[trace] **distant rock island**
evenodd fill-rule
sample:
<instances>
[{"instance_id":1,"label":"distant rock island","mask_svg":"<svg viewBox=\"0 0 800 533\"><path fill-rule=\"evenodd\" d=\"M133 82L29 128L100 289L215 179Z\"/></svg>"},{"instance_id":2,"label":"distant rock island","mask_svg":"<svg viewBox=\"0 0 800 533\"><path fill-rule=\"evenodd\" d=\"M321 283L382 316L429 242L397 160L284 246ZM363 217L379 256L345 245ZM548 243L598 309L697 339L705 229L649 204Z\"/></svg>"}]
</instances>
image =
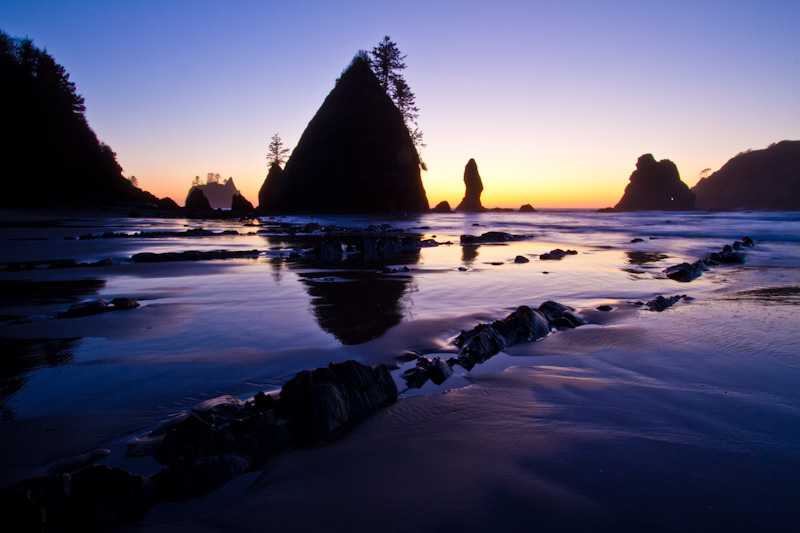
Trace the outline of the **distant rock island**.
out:
<instances>
[{"instance_id":1,"label":"distant rock island","mask_svg":"<svg viewBox=\"0 0 800 533\"><path fill-rule=\"evenodd\" d=\"M671 161L667 159L656 161L652 154L645 154L638 158L635 171L630 175L630 180L619 203L614 207L615 211L661 210L682 211L695 209L695 195L681 179L676 165Z\"/></svg>"},{"instance_id":2,"label":"distant rock island","mask_svg":"<svg viewBox=\"0 0 800 533\"><path fill-rule=\"evenodd\" d=\"M744 152L732 158L716 172L698 182L692 189L697 199L697 207L702 209L717 210L734 210L739 209L762 210L800 210L800 141L784 140L765 149Z\"/></svg>"},{"instance_id":3,"label":"distant rock island","mask_svg":"<svg viewBox=\"0 0 800 533\"><path fill-rule=\"evenodd\" d=\"M474 159L470 159L466 165L464 172L465 196L456 208L456 211L469 212L483 212L487 210L481 203L480 197L484 188L476 163Z\"/></svg>"},{"instance_id":4,"label":"distant rock island","mask_svg":"<svg viewBox=\"0 0 800 533\"><path fill-rule=\"evenodd\" d=\"M259 210L289 212L334 212L357 213L382 212L426 212L429 207L420 174L420 159L401 113L384 90L370 68L365 54L359 54L353 60L308 125L276 183L271 185L272 169L259 194Z\"/></svg>"},{"instance_id":5,"label":"distant rock island","mask_svg":"<svg viewBox=\"0 0 800 533\"><path fill-rule=\"evenodd\" d=\"M234 195L240 194L233 181L233 178L230 178L223 183L213 182L192 186L189 192L189 194L195 189L201 189L212 209L226 209L231 207ZM189 195L187 194L187 201Z\"/></svg>"},{"instance_id":6,"label":"distant rock island","mask_svg":"<svg viewBox=\"0 0 800 533\"><path fill-rule=\"evenodd\" d=\"M169 208L175 203L160 200L151 194L140 189L123 176L115 154L109 146L99 141L86 120L84 100L77 92L64 67L58 64L47 52L34 46L31 38L15 39L0 30L0 98L5 103L0 154L4 167L0 181L0 205L6 207L66 206L75 207L149 206Z\"/></svg>"}]
</instances>

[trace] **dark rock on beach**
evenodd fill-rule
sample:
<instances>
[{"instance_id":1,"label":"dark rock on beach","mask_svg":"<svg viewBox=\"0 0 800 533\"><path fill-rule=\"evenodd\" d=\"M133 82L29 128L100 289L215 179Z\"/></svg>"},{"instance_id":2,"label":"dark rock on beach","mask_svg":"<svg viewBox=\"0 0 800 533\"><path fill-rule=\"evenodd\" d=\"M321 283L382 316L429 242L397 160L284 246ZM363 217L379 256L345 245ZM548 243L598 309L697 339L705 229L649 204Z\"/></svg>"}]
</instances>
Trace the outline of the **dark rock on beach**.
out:
<instances>
[{"instance_id":1,"label":"dark rock on beach","mask_svg":"<svg viewBox=\"0 0 800 533\"><path fill-rule=\"evenodd\" d=\"M638 160L636 165L637 169L630 175L630 181L625 190L623 197L615 207L615 211L668 210L693 210L695 206L695 196L681 179L677 167L672 161L665 159L657 162L652 154L643 154Z\"/></svg>"},{"instance_id":2,"label":"dark rock on beach","mask_svg":"<svg viewBox=\"0 0 800 533\"><path fill-rule=\"evenodd\" d=\"M568 255L577 255L578 252L574 250L569 250L555 249L548 252L540 255L539 258L543 260L560 260Z\"/></svg>"},{"instance_id":3,"label":"dark rock on beach","mask_svg":"<svg viewBox=\"0 0 800 533\"><path fill-rule=\"evenodd\" d=\"M75 303L65 312L59 313L58 318L70 318L88 316L114 311L126 310L138 308L140 305L136 299L125 297L114 298L110 303L104 299Z\"/></svg>"},{"instance_id":4,"label":"dark rock on beach","mask_svg":"<svg viewBox=\"0 0 800 533\"><path fill-rule=\"evenodd\" d=\"M487 232L479 236L461 235L460 239L461 245L487 244L500 243L521 240L527 237L520 235L513 235L505 232L493 231L491 232Z\"/></svg>"},{"instance_id":5,"label":"dark rock on beach","mask_svg":"<svg viewBox=\"0 0 800 533\"><path fill-rule=\"evenodd\" d=\"M232 251L226 250L216 250L214 251L200 251L168 252L162 253L146 252L134 254L131 259L134 263L147 263L185 261L194 261L224 259L241 258L257 258L261 253L257 250L236 250Z\"/></svg>"},{"instance_id":6,"label":"dark rock on beach","mask_svg":"<svg viewBox=\"0 0 800 533\"><path fill-rule=\"evenodd\" d=\"M456 208L456 211L463 212L483 212L487 210L481 204L480 197L484 188L478 170L477 165L474 159L470 159L465 167L464 173L465 193L464 197Z\"/></svg>"},{"instance_id":7,"label":"dark rock on beach","mask_svg":"<svg viewBox=\"0 0 800 533\"><path fill-rule=\"evenodd\" d=\"M692 263L683 263L666 268L663 272L669 278L681 282L689 282L695 279L701 275L711 267L720 265L741 264L745 262L745 256L743 251L745 248L754 246L754 242L751 238L746 236L740 241L736 241L731 245L725 245L719 252L715 252L703 259L698 260Z\"/></svg>"},{"instance_id":8,"label":"dark rock on beach","mask_svg":"<svg viewBox=\"0 0 800 533\"><path fill-rule=\"evenodd\" d=\"M427 212L429 207L420 174L420 159L402 116L371 70L365 56L358 55L343 74L305 130L284 169L279 185L273 193L264 189L259 196L260 207L280 211L328 212Z\"/></svg>"}]
</instances>

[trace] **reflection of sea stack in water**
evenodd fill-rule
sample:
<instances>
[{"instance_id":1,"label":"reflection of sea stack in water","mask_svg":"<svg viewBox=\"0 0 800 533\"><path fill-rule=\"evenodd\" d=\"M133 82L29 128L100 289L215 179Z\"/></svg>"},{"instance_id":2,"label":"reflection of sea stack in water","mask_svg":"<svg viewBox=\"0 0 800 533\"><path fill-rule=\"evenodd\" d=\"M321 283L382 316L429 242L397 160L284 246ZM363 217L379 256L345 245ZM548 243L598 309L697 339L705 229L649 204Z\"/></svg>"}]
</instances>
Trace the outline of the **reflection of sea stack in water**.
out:
<instances>
[{"instance_id":1,"label":"reflection of sea stack in water","mask_svg":"<svg viewBox=\"0 0 800 533\"><path fill-rule=\"evenodd\" d=\"M643 154L637 161L637 169L631 174L629 183L620 202L615 207L616 211L660 210L693 210L695 206L695 196L681 179L677 167L672 161L665 159L657 162L652 154Z\"/></svg>"},{"instance_id":2,"label":"reflection of sea stack in water","mask_svg":"<svg viewBox=\"0 0 800 533\"><path fill-rule=\"evenodd\" d=\"M283 211L326 212L423 212L428 210L428 202L420 175L420 160L401 113L380 85L368 64L365 56L358 55L341 77L305 130L285 167L274 197L266 198L266 208Z\"/></svg>"},{"instance_id":3,"label":"reflection of sea stack in water","mask_svg":"<svg viewBox=\"0 0 800 533\"><path fill-rule=\"evenodd\" d=\"M465 191L465 195L460 204L456 207L456 211L469 212L482 212L487 210L481 204L480 197L483 190L483 186L481 178L478 171L477 165L474 159L470 159L465 167L464 175Z\"/></svg>"}]
</instances>

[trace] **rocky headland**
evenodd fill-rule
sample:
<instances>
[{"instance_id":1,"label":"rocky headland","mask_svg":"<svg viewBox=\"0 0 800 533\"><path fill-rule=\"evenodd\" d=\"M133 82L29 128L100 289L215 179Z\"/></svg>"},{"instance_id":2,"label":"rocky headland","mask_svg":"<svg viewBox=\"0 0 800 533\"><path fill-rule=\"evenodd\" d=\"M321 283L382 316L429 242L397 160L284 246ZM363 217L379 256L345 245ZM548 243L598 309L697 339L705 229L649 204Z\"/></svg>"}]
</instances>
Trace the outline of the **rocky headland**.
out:
<instances>
[{"instance_id":1,"label":"rocky headland","mask_svg":"<svg viewBox=\"0 0 800 533\"><path fill-rule=\"evenodd\" d=\"M635 171L630 176L630 182L626 187L623 196L613 209L617 211L669 210L676 211L694 210L695 206L695 196L681 179L677 167L672 161L665 159L657 162L652 154L645 154L638 158Z\"/></svg>"}]
</instances>

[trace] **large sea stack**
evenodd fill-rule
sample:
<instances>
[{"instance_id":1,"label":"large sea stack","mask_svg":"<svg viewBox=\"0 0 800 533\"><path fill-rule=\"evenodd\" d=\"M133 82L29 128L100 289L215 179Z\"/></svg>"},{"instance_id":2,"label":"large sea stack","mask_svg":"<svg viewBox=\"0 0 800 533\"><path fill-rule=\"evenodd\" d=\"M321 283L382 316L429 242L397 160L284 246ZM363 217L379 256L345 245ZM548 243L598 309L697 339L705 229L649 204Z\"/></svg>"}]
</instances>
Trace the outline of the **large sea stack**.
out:
<instances>
[{"instance_id":1,"label":"large sea stack","mask_svg":"<svg viewBox=\"0 0 800 533\"><path fill-rule=\"evenodd\" d=\"M267 211L276 209L277 193L281 183L283 174L283 170L278 163L272 163L265 180L260 189L258 195L259 211Z\"/></svg>"},{"instance_id":2,"label":"large sea stack","mask_svg":"<svg viewBox=\"0 0 800 533\"><path fill-rule=\"evenodd\" d=\"M677 167L672 161L665 159L657 162L652 154L645 154L638 158L636 169L630 176L630 181L625 190L623 197L614 209L620 211L661 210L683 211L695 209L695 196L681 179Z\"/></svg>"},{"instance_id":3,"label":"large sea stack","mask_svg":"<svg viewBox=\"0 0 800 533\"><path fill-rule=\"evenodd\" d=\"M428 202L420 174L420 160L401 113L380 85L368 64L365 55L358 55L341 77L305 130L285 167L274 195L259 195L260 207L280 212L340 212L357 213L380 212L423 212L428 210Z\"/></svg>"},{"instance_id":4,"label":"large sea stack","mask_svg":"<svg viewBox=\"0 0 800 533\"><path fill-rule=\"evenodd\" d=\"M770 210L800 210L800 141L790 141L786 140L773 145L765 149L745 152L733 157L719 170L708 177L700 180L692 189L697 198L697 207L701 209L722 210L748 209L753 210L763 209Z\"/></svg>"},{"instance_id":5,"label":"large sea stack","mask_svg":"<svg viewBox=\"0 0 800 533\"><path fill-rule=\"evenodd\" d=\"M480 197L484 187L478 171L477 165L474 159L470 159L465 167L464 173L465 195L460 204L456 207L456 211L467 212L482 212L487 210L482 206Z\"/></svg>"},{"instance_id":6,"label":"large sea stack","mask_svg":"<svg viewBox=\"0 0 800 533\"><path fill-rule=\"evenodd\" d=\"M240 193L233 182L233 178L230 178L223 183L211 182L191 187L190 192L196 188L201 189L212 209L227 208L231 206L233 197Z\"/></svg>"}]
</instances>

